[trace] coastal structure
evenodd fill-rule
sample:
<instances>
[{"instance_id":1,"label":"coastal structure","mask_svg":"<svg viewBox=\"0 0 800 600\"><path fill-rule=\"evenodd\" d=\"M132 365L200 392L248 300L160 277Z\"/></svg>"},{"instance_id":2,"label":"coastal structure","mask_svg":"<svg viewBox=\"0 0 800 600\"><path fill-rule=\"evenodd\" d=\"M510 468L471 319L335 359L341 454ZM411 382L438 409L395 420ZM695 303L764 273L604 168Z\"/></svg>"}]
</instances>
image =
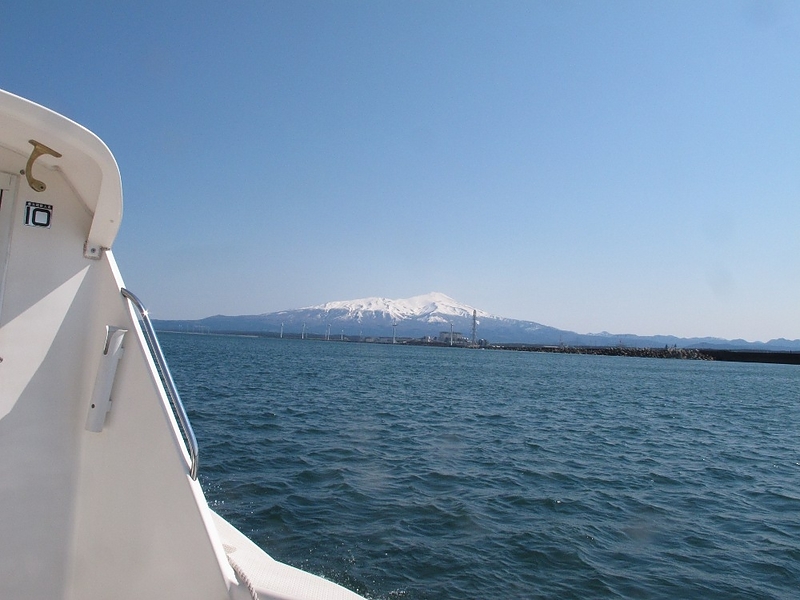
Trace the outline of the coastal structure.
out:
<instances>
[{"instance_id":1,"label":"coastal structure","mask_svg":"<svg viewBox=\"0 0 800 600\"><path fill-rule=\"evenodd\" d=\"M441 343L452 345L463 344L466 340L461 332L454 331L443 331L438 334L437 340Z\"/></svg>"}]
</instances>

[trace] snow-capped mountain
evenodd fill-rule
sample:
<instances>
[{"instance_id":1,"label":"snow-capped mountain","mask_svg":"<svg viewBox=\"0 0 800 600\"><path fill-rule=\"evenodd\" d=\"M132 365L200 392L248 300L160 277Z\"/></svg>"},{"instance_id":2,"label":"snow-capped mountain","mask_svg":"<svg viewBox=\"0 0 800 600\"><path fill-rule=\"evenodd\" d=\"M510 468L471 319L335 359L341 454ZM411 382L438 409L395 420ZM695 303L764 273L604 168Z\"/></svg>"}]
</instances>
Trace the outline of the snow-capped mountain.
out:
<instances>
[{"instance_id":1,"label":"snow-capped mountain","mask_svg":"<svg viewBox=\"0 0 800 600\"><path fill-rule=\"evenodd\" d=\"M437 338L441 332L457 332L468 338L472 336L473 314L476 320L478 337L500 342L529 341L534 331L536 341L543 343L558 343L564 340L564 332L535 323L502 318L460 302L440 292L431 293L402 299L373 297L344 301L337 301L296 309L258 315L232 316L219 315L195 321L154 321L160 329L188 331L192 330L265 333L275 333L282 331L287 335L326 336L356 338L397 336L403 338Z\"/></svg>"},{"instance_id":2,"label":"snow-capped mountain","mask_svg":"<svg viewBox=\"0 0 800 600\"><path fill-rule=\"evenodd\" d=\"M359 323L375 318L400 322L408 320L416 320L432 323L448 324L455 318L465 318L472 319L474 310L478 318L497 318L486 312L459 302L442 293L434 292L428 294L395 300L375 297L346 301L337 301L299 309L303 311L321 311L335 320L354 320Z\"/></svg>"},{"instance_id":3,"label":"snow-capped mountain","mask_svg":"<svg viewBox=\"0 0 800 600\"><path fill-rule=\"evenodd\" d=\"M307 332L323 332L327 334L366 337L387 337L395 334L401 337L436 337L443 331L454 330L468 337L471 333L474 313L480 330L488 322L500 322L504 320L484 311L459 302L442 293L433 292L428 294L402 299L391 299L375 297L344 301L337 301L295 310L283 311L260 316L266 321L282 323L286 333L304 325Z\"/></svg>"},{"instance_id":4,"label":"snow-capped mountain","mask_svg":"<svg viewBox=\"0 0 800 600\"><path fill-rule=\"evenodd\" d=\"M273 334L283 333L286 337L322 337L354 339L377 338L437 338L441 333L458 332L468 339L472 337L473 311L476 317L476 338L499 344L510 343L605 347L618 345L655 348L669 346L696 348L729 348L783 350L800 350L800 341L776 340L765 343L713 338L678 338L674 336L638 336L630 334L584 334L558 329L533 322L500 317L460 302L442 293L431 293L403 299L391 299L375 297L333 302L303 308L256 315L229 316L219 315L199 320L174 321L154 320L154 325L160 330Z\"/></svg>"}]
</instances>

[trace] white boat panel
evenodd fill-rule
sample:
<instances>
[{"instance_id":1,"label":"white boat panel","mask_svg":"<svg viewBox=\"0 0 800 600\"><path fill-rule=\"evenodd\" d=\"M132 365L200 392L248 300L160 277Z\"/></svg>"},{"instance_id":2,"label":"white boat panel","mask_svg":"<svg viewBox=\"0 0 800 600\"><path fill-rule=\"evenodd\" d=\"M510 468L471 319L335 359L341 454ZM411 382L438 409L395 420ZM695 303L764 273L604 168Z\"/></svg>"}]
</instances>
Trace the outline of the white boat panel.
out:
<instances>
[{"instance_id":1,"label":"white boat panel","mask_svg":"<svg viewBox=\"0 0 800 600\"><path fill-rule=\"evenodd\" d=\"M0 561L0 598L46 597L64 598L75 503L80 438L73 432L85 381L88 323L91 319L90 294L86 284L97 261L86 261L81 248L71 249L87 232L93 218L58 171L47 171L41 174L50 184L45 192L37 193L18 185L15 196L3 200L0 230L8 230L8 244L3 256L2 304L0 308L0 507L0 556L17 557L17 561ZM0 154L0 172L13 173L24 169L26 158L5 148ZM39 226L26 225L27 202L50 207L51 222L39 221Z\"/></svg>"},{"instance_id":2,"label":"white boat panel","mask_svg":"<svg viewBox=\"0 0 800 600\"><path fill-rule=\"evenodd\" d=\"M0 599L41 598L80 600L162 598L222 599L252 597L228 561L221 533L238 546L243 570L267 598L318 599L351 599L359 597L332 583L274 561L231 526L216 524L198 482L190 476L190 457L133 307L121 294L123 283L110 249L122 214L121 184L115 161L106 147L93 134L63 117L9 94L0 91L0 420ZM31 168L47 188L38 192L23 175L32 150L31 138L54 149L63 156L41 155ZM119 363L103 358L108 328L125 329ZM106 416L91 414L93 396L111 402ZM96 252L86 251L87 240L97 244Z\"/></svg>"},{"instance_id":3,"label":"white boat panel","mask_svg":"<svg viewBox=\"0 0 800 600\"><path fill-rule=\"evenodd\" d=\"M126 581L126 597L210 598L226 596L233 574L224 570L224 555L216 548L206 526L203 511L208 509L198 482L189 477L187 455L176 423L133 313L120 294L113 268L109 268L99 288L107 287L119 300L96 308L100 320L95 328L94 351L98 364L103 351L106 324L128 329L124 342L125 352L118 366L112 392L112 405L101 433L87 431L84 427L90 405L84 402L80 426L82 438L72 555L72 599L86 598L121 581ZM95 377L92 373L84 398L90 399ZM111 253L106 253L100 263L112 260Z\"/></svg>"}]
</instances>

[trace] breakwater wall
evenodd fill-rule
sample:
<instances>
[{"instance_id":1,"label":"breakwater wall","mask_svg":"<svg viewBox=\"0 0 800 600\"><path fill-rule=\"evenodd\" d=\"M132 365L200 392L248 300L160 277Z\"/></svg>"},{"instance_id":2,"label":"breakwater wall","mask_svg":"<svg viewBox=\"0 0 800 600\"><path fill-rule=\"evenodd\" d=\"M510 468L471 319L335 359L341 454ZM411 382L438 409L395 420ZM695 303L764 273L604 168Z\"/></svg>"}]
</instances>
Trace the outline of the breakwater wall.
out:
<instances>
[{"instance_id":1,"label":"breakwater wall","mask_svg":"<svg viewBox=\"0 0 800 600\"><path fill-rule=\"evenodd\" d=\"M708 349L703 349L702 352L714 360L723 361L744 362L783 364L800 365L800 352L784 351L758 351L736 350Z\"/></svg>"},{"instance_id":2,"label":"breakwater wall","mask_svg":"<svg viewBox=\"0 0 800 600\"><path fill-rule=\"evenodd\" d=\"M543 346L511 344L507 345L492 345L492 349L553 353L635 357L694 360L715 360L715 358L700 350L673 347L665 348L638 348L617 346L611 347L576 346Z\"/></svg>"},{"instance_id":3,"label":"breakwater wall","mask_svg":"<svg viewBox=\"0 0 800 600\"><path fill-rule=\"evenodd\" d=\"M778 351L757 351L722 349L700 349L669 347L661 348L639 348L619 346L609 347L575 346L552 346L515 344L499 345L495 344L490 347L496 349L519 351L594 355L693 360L745 362L800 365L800 352Z\"/></svg>"}]
</instances>

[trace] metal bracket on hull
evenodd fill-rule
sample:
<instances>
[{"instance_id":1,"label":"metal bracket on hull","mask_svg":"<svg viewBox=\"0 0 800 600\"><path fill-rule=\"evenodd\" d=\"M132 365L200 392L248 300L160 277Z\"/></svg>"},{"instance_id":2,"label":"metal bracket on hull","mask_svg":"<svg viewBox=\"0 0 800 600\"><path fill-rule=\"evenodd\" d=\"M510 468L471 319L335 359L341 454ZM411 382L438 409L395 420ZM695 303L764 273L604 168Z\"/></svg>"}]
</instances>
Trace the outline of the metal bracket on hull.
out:
<instances>
[{"instance_id":1,"label":"metal bracket on hull","mask_svg":"<svg viewBox=\"0 0 800 600\"><path fill-rule=\"evenodd\" d=\"M84 244L84 256L89 259L98 260L101 258L104 248L94 245L90 245L88 239Z\"/></svg>"},{"instance_id":2,"label":"metal bracket on hull","mask_svg":"<svg viewBox=\"0 0 800 600\"><path fill-rule=\"evenodd\" d=\"M127 330L115 327L107 326L105 345L95 382L93 393L85 427L87 431L99 432L103 429L106 416L111 407L111 394L118 364L124 352L122 342Z\"/></svg>"},{"instance_id":3,"label":"metal bracket on hull","mask_svg":"<svg viewBox=\"0 0 800 600\"><path fill-rule=\"evenodd\" d=\"M32 139L28 142L34 146L26 165L24 172L29 185L35 192L42 192L46 190L46 184L42 181L34 178L32 174L33 163L41 156L45 154L54 156L56 158L61 158L62 154L35 140Z\"/></svg>"}]
</instances>

